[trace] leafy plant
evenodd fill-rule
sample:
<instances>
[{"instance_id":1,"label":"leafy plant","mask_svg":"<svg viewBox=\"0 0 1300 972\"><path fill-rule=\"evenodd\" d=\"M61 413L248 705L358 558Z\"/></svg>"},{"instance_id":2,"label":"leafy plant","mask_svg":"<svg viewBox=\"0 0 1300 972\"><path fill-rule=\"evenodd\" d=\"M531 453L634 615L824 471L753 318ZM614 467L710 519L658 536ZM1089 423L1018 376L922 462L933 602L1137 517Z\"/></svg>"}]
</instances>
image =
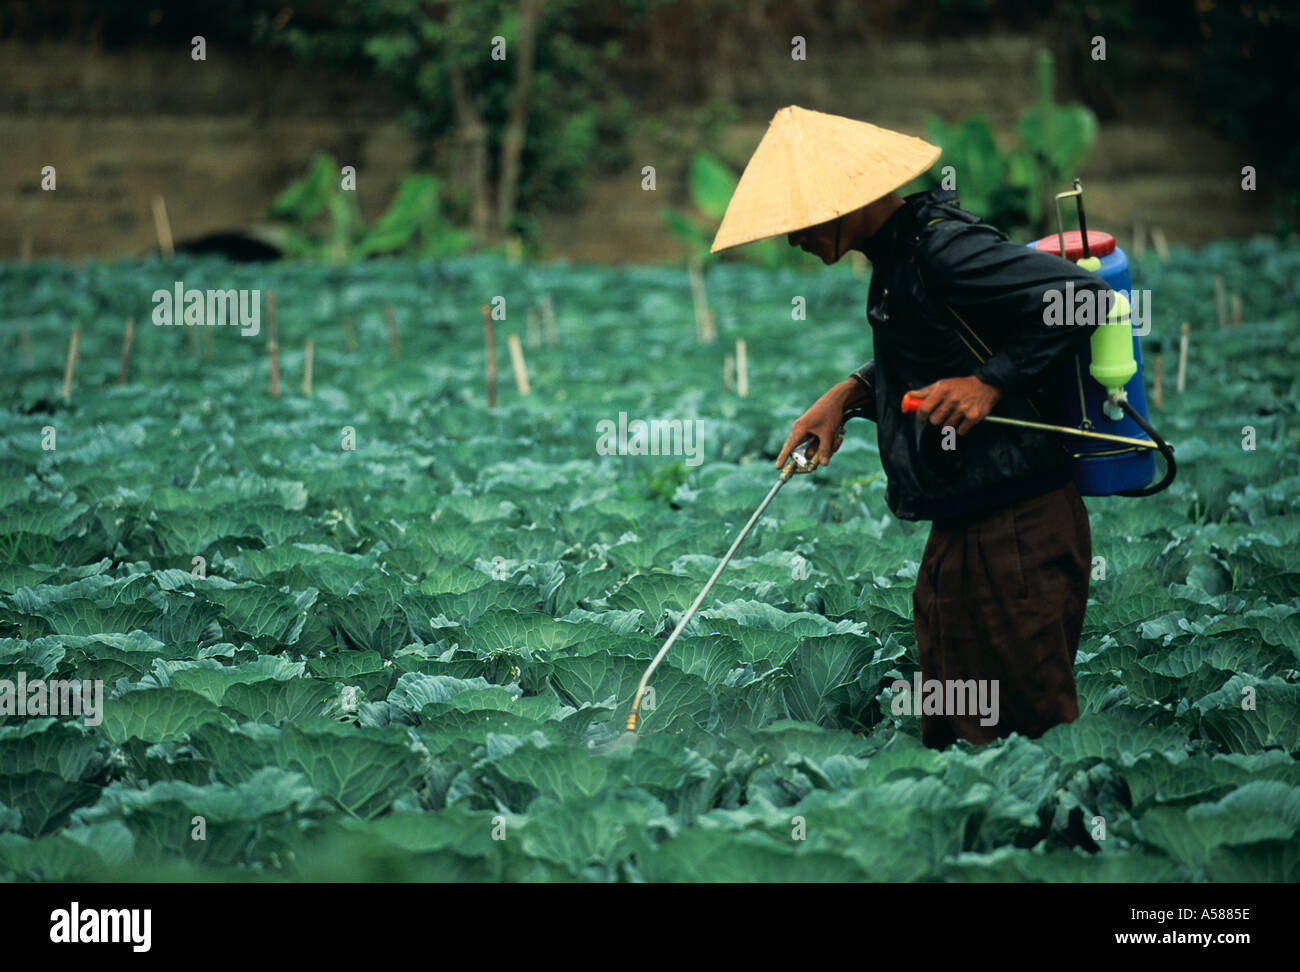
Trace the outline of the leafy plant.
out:
<instances>
[{"instance_id":1,"label":"leafy plant","mask_svg":"<svg viewBox=\"0 0 1300 972\"><path fill-rule=\"evenodd\" d=\"M538 213L570 204L592 172L623 161L622 139L630 120L630 101L611 86L606 67L620 52L622 40L614 31L592 31L582 20L582 5L571 0L478 0L474 3L416 3L409 0L347 0L307 15L255 13L254 37L283 48L304 61L360 68L374 73L402 104L404 121L423 146L421 166L428 166L446 182L452 221L469 229L480 244L534 231ZM622 11L630 23L640 15L641 4L629 2Z\"/></svg>"},{"instance_id":2,"label":"leafy plant","mask_svg":"<svg viewBox=\"0 0 1300 972\"><path fill-rule=\"evenodd\" d=\"M364 225L353 192L342 187L338 162L326 153L315 154L304 176L286 188L270 205L267 216L284 222L289 228L284 247L290 254L340 262L374 255L404 253L425 256L444 256L464 251L470 244L470 233L450 224L443 215L438 179L425 173L403 176L391 205L368 229Z\"/></svg>"},{"instance_id":3,"label":"leafy plant","mask_svg":"<svg viewBox=\"0 0 1300 972\"><path fill-rule=\"evenodd\" d=\"M925 177L929 189L948 184L943 175L943 167L951 166L962 206L994 225L1008 229L1039 221L1042 215L1037 176L1027 153L1020 151L1005 151L998 147L992 128L985 117L978 114L948 125L934 115L926 116L928 139L944 149L937 168Z\"/></svg>"},{"instance_id":4,"label":"leafy plant","mask_svg":"<svg viewBox=\"0 0 1300 972\"><path fill-rule=\"evenodd\" d=\"M1030 159L1026 166L1029 195L1028 216L1032 225L1045 228L1042 221L1056 187L1076 175L1087 158L1097 134L1097 121L1092 111L1080 105L1061 106L1055 103L1053 60L1048 50L1040 50L1038 57L1037 101L1021 113L1017 127L1021 142Z\"/></svg>"},{"instance_id":5,"label":"leafy plant","mask_svg":"<svg viewBox=\"0 0 1300 972\"><path fill-rule=\"evenodd\" d=\"M1037 100L1021 112L1017 124L1018 144L1006 150L1000 147L985 116L977 114L949 125L934 115L926 115L928 139L944 149L934 168L920 180L921 188L937 188L946 185L944 169L951 165L962 206L1008 232L1040 235L1052 226L1051 198L1075 176L1087 158L1097 133L1096 115L1081 105L1062 106L1055 103L1053 59L1049 51L1041 50L1038 56Z\"/></svg>"},{"instance_id":6,"label":"leafy plant","mask_svg":"<svg viewBox=\"0 0 1300 972\"><path fill-rule=\"evenodd\" d=\"M1300 251L1263 239L1212 244L1134 268L1136 282L1160 294L1160 327L1197 316L1209 266L1246 302L1241 329L1196 329L1187 391L1167 394L1152 421L1179 448L1179 481L1157 500L1089 499L1095 568L1076 670L1082 716L1041 736L933 752L920 746L917 719L893 712L891 685L917 671L910 596L928 527L888 516L874 430L853 422L833 467L785 488L656 675L637 748L598 756L587 745L619 732L640 673L774 479L772 461L801 405L865 358L861 281L840 273L808 276L809 324L790 358L789 286L741 262L713 267L710 297L721 314L744 315L752 390L743 400L721 388L717 348L696 343L689 294L663 267L513 266L495 255L253 267L179 255L171 263L33 264L0 274L0 304L29 326L33 354L0 358L0 683L71 678L104 681L103 721L0 711L0 880L509 880L1286 881L1300 880L1300 580L1295 352ZM184 327L137 327L128 387L116 387L123 318L177 279L276 291L283 395L268 397L265 343L215 327L211 360L189 350ZM460 339L486 293L519 308L551 294L561 346L529 349L530 396L503 389L494 411L482 399L483 345ZM652 414L699 422L703 458L597 454L598 422ZM55 411L72 294L83 337L72 397ZM306 339L315 341L315 396L297 392ZM384 303L402 331L402 355L386 354ZM807 820L807 841L789 840L793 815ZM498 816L508 815L511 839L491 839ZM207 840L190 839L192 816L206 818ZM340 325L341 311L355 319L356 349ZM49 424L57 424L57 449L39 445Z\"/></svg>"}]
</instances>

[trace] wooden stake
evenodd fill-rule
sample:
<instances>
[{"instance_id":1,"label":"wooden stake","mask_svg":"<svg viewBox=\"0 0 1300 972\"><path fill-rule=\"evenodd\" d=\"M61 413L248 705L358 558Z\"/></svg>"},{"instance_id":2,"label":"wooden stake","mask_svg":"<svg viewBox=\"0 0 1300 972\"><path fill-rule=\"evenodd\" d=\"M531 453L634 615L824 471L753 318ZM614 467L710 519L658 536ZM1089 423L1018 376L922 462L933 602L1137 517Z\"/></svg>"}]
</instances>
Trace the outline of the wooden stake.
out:
<instances>
[{"instance_id":1,"label":"wooden stake","mask_svg":"<svg viewBox=\"0 0 1300 972\"><path fill-rule=\"evenodd\" d=\"M512 333L508 337L508 347L518 393L525 396L530 394L530 386L524 358L522 344L517 334Z\"/></svg>"},{"instance_id":2,"label":"wooden stake","mask_svg":"<svg viewBox=\"0 0 1300 972\"><path fill-rule=\"evenodd\" d=\"M303 385L303 393L305 397L311 397L312 393L312 384L314 345L313 340L309 339L305 343L304 354Z\"/></svg>"},{"instance_id":3,"label":"wooden stake","mask_svg":"<svg viewBox=\"0 0 1300 972\"><path fill-rule=\"evenodd\" d=\"M118 377L117 385L122 387L126 384L129 368L129 362L133 343L134 325L134 319L129 317L126 324Z\"/></svg>"},{"instance_id":4,"label":"wooden stake","mask_svg":"<svg viewBox=\"0 0 1300 972\"><path fill-rule=\"evenodd\" d=\"M486 303L481 306L485 341L486 359L486 386L488 409L495 409L496 397L497 366L493 325L490 306Z\"/></svg>"},{"instance_id":5,"label":"wooden stake","mask_svg":"<svg viewBox=\"0 0 1300 972\"><path fill-rule=\"evenodd\" d=\"M1163 262L1167 262L1169 255L1167 240L1163 231L1160 227L1157 226L1152 228L1151 233L1152 242L1156 251L1158 258Z\"/></svg>"},{"instance_id":6,"label":"wooden stake","mask_svg":"<svg viewBox=\"0 0 1300 972\"><path fill-rule=\"evenodd\" d=\"M1218 318L1218 326L1222 328L1226 327L1227 321L1227 316L1225 298L1224 280L1222 274L1216 273L1214 276L1214 283L1216 303Z\"/></svg>"},{"instance_id":7,"label":"wooden stake","mask_svg":"<svg viewBox=\"0 0 1300 972\"><path fill-rule=\"evenodd\" d=\"M1176 392L1181 395L1184 391L1186 383L1186 369L1189 346L1190 326L1188 322L1182 322L1181 331L1176 383Z\"/></svg>"},{"instance_id":8,"label":"wooden stake","mask_svg":"<svg viewBox=\"0 0 1300 972\"><path fill-rule=\"evenodd\" d=\"M205 361L212 361L215 356L214 340L211 326L204 326L202 330L203 356Z\"/></svg>"},{"instance_id":9,"label":"wooden stake","mask_svg":"<svg viewBox=\"0 0 1300 972\"><path fill-rule=\"evenodd\" d=\"M1140 260L1144 257L1146 244L1145 235L1145 230L1142 223L1135 223L1133 231L1133 250L1135 259Z\"/></svg>"},{"instance_id":10,"label":"wooden stake","mask_svg":"<svg viewBox=\"0 0 1300 972\"><path fill-rule=\"evenodd\" d=\"M551 297L547 294L541 300L542 321L548 347L558 347L558 332Z\"/></svg>"},{"instance_id":11,"label":"wooden stake","mask_svg":"<svg viewBox=\"0 0 1300 972\"><path fill-rule=\"evenodd\" d=\"M270 396L277 399L280 395L280 373L279 364L275 297L273 292L268 290L267 294L268 314L268 340L267 345L270 367Z\"/></svg>"},{"instance_id":12,"label":"wooden stake","mask_svg":"<svg viewBox=\"0 0 1300 972\"><path fill-rule=\"evenodd\" d=\"M80 331L80 327L74 327L69 346L62 387L62 397L66 400L70 398L71 387L78 354Z\"/></svg>"},{"instance_id":13,"label":"wooden stake","mask_svg":"<svg viewBox=\"0 0 1300 972\"><path fill-rule=\"evenodd\" d=\"M747 361L747 347L745 339L736 339L736 357L737 393L739 397L747 397L749 388Z\"/></svg>"},{"instance_id":14,"label":"wooden stake","mask_svg":"<svg viewBox=\"0 0 1300 972\"><path fill-rule=\"evenodd\" d=\"M30 231L25 231L21 237L20 246L20 260L22 264L28 264L32 261L33 255L33 238Z\"/></svg>"},{"instance_id":15,"label":"wooden stake","mask_svg":"<svg viewBox=\"0 0 1300 972\"><path fill-rule=\"evenodd\" d=\"M354 326L351 317L344 317L342 324L346 348L350 352L355 352L357 349L357 344Z\"/></svg>"},{"instance_id":16,"label":"wooden stake","mask_svg":"<svg viewBox=\"0 0 1300 972\"><path fill-rule=\"evenodd\" d=\"M174 254L173 238L164 200L162 196L158 195L153 198L152 205L153 215L160 251L165 260L170 260Z\"/></svg>"},{"instance_id":17,"label":"wooden stake","mask_svg":"<svg viewBox=\"0 0 1300 972\"><path fill-rule=\"evenodd\" d=\"M1164 402L1162 372L1163 354L1159 350L1154 353L1153 372L1153 401L1155 406L1162 409Z\"/></svg>"},{"instance_id":18,"label":"wooden stake","mask_svg":"<svg viewBox=\"0 0 1300 972\"><path fill-rule=\"evenodd\" d=\"M385 314L387 323L388 347L390 356L396 359L400 356L400 337L395 315L395 311L390 301L385 303Z\"/></svg>"},{"instance_id":19,"label":"wooden stake","mask_svg":"<svg viewBox=\"0 0 1300 972\"><path fill-rule=\"evenodd\" d=\"M19 321L19 334L20 342L25 358L29 363L32 359L32 351L28 326L25 319Z\"/></svg>"},{"instance_id":20,"label":"wooden stake","mask_svg":"<svg viewBox=\"0 0 1300 972\"><path fill-rule=\"evenodd\" d=\"M735 361L732 353L727 353L724 357L723 380L724 386L724 390L729 393L733 391L734 387L734 379Z\"/></svg>"},{"instance_id":21,"label":"wooden stake","mask_svg":"<svg viewBox=\"0 0 1300 972\"><path fill-rule=\"evenodd\" d=\"M191 352L197 358L200 353L200 340L198 330L207 326L205 325L198 325L196 326L188 326L188 341Z\"/></svg>"},{"instance_id":22,"label":"wooden stake","mask_svg":"<svg viewBox=\"0 0 1300 972\"><path fill-rule=\"evenodd\" d=\"M541 341L538 311L534 308L530 308L527 314L527 337L528 345L531 350L536 350L540 348Z\"/></svg>"},{"instance_id":23,"label":"wooden stake","mask_svg":"<svg viewBox=\"0 0 1300 972\"><path fill-rule=\"evenodd\" d=\"M716 338L716 331L707 302L707 295L704 285L703 277L698 261L693 259L689 266L689 272L697 330L697 338L702 343L712 343Z\"/></svg>"},{"instance_id":24,"label":"wooden stake","mask_svg":"<svg viewBox=\"0 0 1300 972\"><path fill-rule=\"evenodd\" d=\"M1231 318L1231 325L1233 329L1239 329L1242 321L1242 304L1240 296L1234 291L1230 296Z\"/></svg>"}]
</instances>

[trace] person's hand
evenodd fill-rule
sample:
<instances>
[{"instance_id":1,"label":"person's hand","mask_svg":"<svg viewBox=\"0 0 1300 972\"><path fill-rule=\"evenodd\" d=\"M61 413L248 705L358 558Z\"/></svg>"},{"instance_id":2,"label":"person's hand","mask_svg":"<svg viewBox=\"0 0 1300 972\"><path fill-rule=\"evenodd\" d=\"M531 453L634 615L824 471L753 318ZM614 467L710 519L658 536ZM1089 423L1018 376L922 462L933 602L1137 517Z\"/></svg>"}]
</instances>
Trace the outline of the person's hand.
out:
<instances>
[{"instance_id":1,"label":"person's hand","mask_svg":"<svg viewBox=\"0 0 1300 972\"><path fill-rule=\"evenodd\" d=\"M941 380L909 393L923 400L917 411L918 418L936 426L954 426L959 435L965 434L988 415L1002 397L1001 390L972 376Z\"/></svg>"},{"instance_id":2,"label":"person's hand","mask_svg":"<svg viewBox=\"0 0 1300 972\"><path fill-rule=\"evenodd\" d=\"M816 440L816 454L810 450L809 460L816 458L817 464L828 465L831 457L844 441L839 434L843 424L843 413L849 398L856 393L856 379L849 379L834 386L816 401L792 426L792 430L783 447L776 462L776 468L782 468L792 451L810 437Z\"/></svg>"}]
</instances>

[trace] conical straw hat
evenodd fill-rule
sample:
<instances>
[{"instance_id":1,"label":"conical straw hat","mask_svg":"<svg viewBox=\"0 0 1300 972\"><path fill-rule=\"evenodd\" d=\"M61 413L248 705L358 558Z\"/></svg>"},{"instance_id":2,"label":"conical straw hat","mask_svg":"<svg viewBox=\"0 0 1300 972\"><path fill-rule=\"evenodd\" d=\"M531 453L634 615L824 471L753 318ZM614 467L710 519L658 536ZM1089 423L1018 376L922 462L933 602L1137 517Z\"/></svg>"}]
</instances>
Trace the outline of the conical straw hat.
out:
<instances>
[{"instance_id":1,"label":"conical straw hat","mask_svg":"<svg viewBox=\"0 0 1300 972\"><path fill-rule=\"evenodd\" d=\"M713 252L819 224L870 204L929 169L940 155L940 148L916 138L848 118L791 106L778 110L740 178L711 248Z\"/></svg>"}]
</instances>

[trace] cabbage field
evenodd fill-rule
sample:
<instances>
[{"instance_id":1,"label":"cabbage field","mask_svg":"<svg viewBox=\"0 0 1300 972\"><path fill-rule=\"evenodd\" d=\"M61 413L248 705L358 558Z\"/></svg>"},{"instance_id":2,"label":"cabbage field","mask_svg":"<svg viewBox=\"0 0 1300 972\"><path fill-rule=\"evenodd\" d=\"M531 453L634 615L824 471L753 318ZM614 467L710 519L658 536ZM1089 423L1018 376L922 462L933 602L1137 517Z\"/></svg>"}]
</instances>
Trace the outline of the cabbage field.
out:
<instances>
[{"instance_id":1,"label":"cabbage field","mask_svg":"<svg viewBox=\"0 0 1300 972\"><path fill-rule=\"evenodd\" d=\"M1178 448L1179 480L1154 499L1088 499L1098 569L1076 666L1082 717L1035 740L1015 736L984 748L923 749L917 718L891 712L889 684L917 671L910 593L928 528L889 515L872 424L856 421L832 466L787 485L656 675L638 746L612 748L641 672L775 478L773 459L795 416L870 355L865 279L843 266L808 274L720 264L706 274L719 340L700 343L685 271L512 263L486 256L435 262L378 260L351 267L235 264L196 258L115 264L6 266L0 279L0 681L103 680L98 716L0 713L0 876L8 880L1293 881L1300 879L1300 467L1300 251L1262 239L1183 251L1135 266L1135 284L1153 291L1154 339L1163 341L1166 402L1151 420ZM154 326L151 293L184 287L259 290L262 328ZM599 426L629 420L681 420L700 435L701 457L602 453ZM481 304L505 309L495 326L501 372L496 408L486 407ZM275 292L282 395L270 397L265 292ZM1216 326L1214 271L1245 307L1240 329ZM747 339L749 396L724 386L724 356ZM1193 322L1187 392L1172 390L1178 325ZM509 334L522 338L532 394L515 390L505 346ZM125 318L136 318L128 381L117 385ZM72 328L81 333L69 398L60 395ZM312 396L301 389L306 340L314 343ZM553 332L528 316L545 296L554 308Z\"/></svg>"}]
</instances>

